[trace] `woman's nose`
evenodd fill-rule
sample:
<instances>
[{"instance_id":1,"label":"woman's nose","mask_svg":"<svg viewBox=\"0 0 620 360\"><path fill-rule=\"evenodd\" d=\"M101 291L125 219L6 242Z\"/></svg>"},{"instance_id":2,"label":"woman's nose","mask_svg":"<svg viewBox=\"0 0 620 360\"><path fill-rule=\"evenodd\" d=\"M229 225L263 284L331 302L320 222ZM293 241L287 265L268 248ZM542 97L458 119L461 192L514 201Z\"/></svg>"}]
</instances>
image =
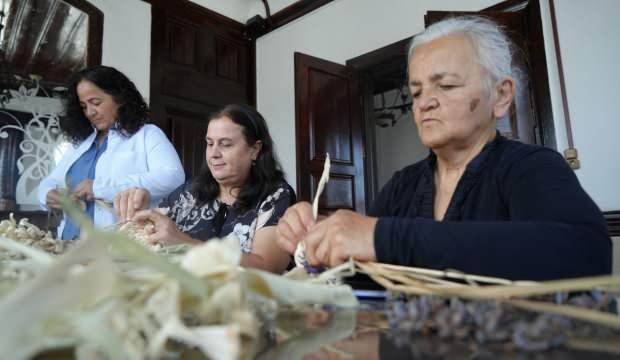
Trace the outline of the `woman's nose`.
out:
<instances>
[{"instance_id":1,"label":"woman's nose","mask_svg":"<svg viewBox=\"0 0 620 360\"><path fill-rule=\"evenodd\" d=\"M214 157L220 157L221 155L221 153L219 149L216 145L214 145L211 147L212 148L207 150L207 156Z\"/></svg>"},{"instance_id":2,"label":"woman's nose","mask_svg":"<svg viewBox=\"0 0 620 360\"><path fill-rule=\"evenodd\" d=\"M438 105L438 101L435 95L431 92L427 92L426 94L420 94L413 104L417 103L417 107L422 111L426 111L431 110L437 107Z\"/></svg>"}]
</instances>

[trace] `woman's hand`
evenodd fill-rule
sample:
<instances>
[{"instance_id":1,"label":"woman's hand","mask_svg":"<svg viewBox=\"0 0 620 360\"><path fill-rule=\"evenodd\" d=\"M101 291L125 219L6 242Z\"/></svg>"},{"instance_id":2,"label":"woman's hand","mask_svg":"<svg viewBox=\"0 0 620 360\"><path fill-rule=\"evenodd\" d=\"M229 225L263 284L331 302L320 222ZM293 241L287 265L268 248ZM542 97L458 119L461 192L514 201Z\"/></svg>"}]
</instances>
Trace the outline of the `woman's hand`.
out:
<instances>
[{"instance_id":1,"label":"woman's hand","mask_svg":"<svg viewBox=\"0 0 620 360\"><path fill-rule=\"evenodd\" d=\"M167 216L163 214L157 209L139 210L131 219L131 220L139 223L149 221L153 224L153 229L149 236L148 240L150 244L172 245L181 244L192 244L190 245L202 244L203 242L192 238L179 230L174 222Z\"/></svg>"},{"instance_id":2,"label":"woman's hand","mask_svg":"<svg viewBox=\"0 0 620 360\"><path fill-rule=\"evenodd\" d=\"M374 231L378 219L358 214L348 210L339 210L324 220L311 227L305 236L301 239L305 244L305 251L308 262L314 266L326 266L333 267L346 261L351 257L356 260L365 261L376 261L376 255L374 245Z\"/></svg>"},{"instance_id":3,"label":"woman's hand","mask_svg":"<svg viewBox=\"0 0 620 360\"><path fill-rule=\"evenodd\" d=\"M131 188L115 195L114 202L114 208L119 222L131 220L137 211L148 209L150 200L150 194L147 189L139 188Z\"/></svg>"},{"instance_id":4,"label":"woman's hand","mask_svg":"<svg viewBox=\"0 0 620 360\"><path fill-rule=\"evenodd\" d=\"M300 202L288 208L282 217L280 218L276 228L276 241L278 246L290 254L294 254L298 243L305 236L308 231L315 223L312 213L312 208L310 203L306 202Z\"/></svg>"},{"instance_id":5,"label":"woman's hand","mask_svg":"<svg viewBox=\"0 0 620 360\"><path fill-rule=\"evenodd\" d=\"M59 200L60 196L60 192L56 189L51 189L46 195L46 205L49 210L61 210L61 205Z\"/></svg>"},{"instance_id":6,"label":"woman's hand","mask_svg":"<svg viewBox=\"0 0 620 360\"><path fill-rule=\"evenodd\" d=\"M72 193L77 199L88 201L92 201L95 197L93 191L93 179L86 179L79 183L74 189Z\"/></svg>"}]
</instances>

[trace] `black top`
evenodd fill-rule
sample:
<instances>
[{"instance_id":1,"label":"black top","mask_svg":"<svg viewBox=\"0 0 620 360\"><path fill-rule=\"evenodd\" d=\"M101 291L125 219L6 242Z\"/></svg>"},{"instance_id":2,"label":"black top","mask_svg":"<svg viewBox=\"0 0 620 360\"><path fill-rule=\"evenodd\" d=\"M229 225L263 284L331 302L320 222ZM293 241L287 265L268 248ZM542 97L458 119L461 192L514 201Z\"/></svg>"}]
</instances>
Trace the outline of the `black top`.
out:
<instances>
[{"instance_id":1,"label":"black top","mask_svg":"<svg viewBox=\"0 0 620 360\"><path fill-rule=\"evenodd\" d=\"M481 153L469 163L455 190L443 221L435 221L433 215L435 154L431 153L427 158L396 173L383 189L368 214L379 218L375 231L375 247L377 259L381 262L440 269L455 269L469 273L517 279L539 280L608 274L611 270L612 245L602 213L580 185L575 175L560 154L550 149L509 140L498 135L495 140L485 146Z\"/></svg>"},{"instance_id":2,"label":"black top","mask_svg":"<svg viewBox=\"0 0 620 360\"><path fill-rule=\"evenodd\" d=\"M234 205L230 206L215 199L197 207L195 198L190 191L191 187L191 180L182 185L161 201L159 207L167 209L166 213L176 224L178 229L195 239L206 240L216 237L224 237L232 233L238 237L243 252L251 252L253 239L256 231L264 227L277 225L279 218L283 215L287 208L295 202L295 195L293 189L284 181L278 184L270 194L251 209L245 212L240 212Z\"/></svg>"}]
</instances>

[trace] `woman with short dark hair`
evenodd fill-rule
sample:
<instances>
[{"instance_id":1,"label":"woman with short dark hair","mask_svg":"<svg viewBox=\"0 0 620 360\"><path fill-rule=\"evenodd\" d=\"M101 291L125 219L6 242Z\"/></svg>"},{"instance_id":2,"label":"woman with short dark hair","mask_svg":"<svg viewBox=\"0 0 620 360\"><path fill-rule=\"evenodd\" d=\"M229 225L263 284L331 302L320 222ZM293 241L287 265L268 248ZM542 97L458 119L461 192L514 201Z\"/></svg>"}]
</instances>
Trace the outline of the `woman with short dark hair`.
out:
<instances>
[{"instance_id":1,"label":"woman with short dark hair","mask_svg":"<svg viewBox=\"0 0 620 360\"><path fill-rule=\"evenodd\" d=\"M166 215L155 209L141 210L148 208L149 192L145 189L132 189L119 194L114 201L121 220L148 221L154 222L154 231L149 237L150 243L171 244L200 244L212 238L235 235L239 240L242 251L241 265L259 268L274 272L283 272L290 261L288 254L277 246L275 239L275 226L286 209L296 201L294 192L284 179L283 173L274 153L273 142L264 119L254 108L244 105L229 105L209 117L207 124L206 146L206 163L199 175L174 191L159 204Z\"/></svg>"},{"instance_id":2,"label":"woman with short dark hair","mask_svg":"<svg viewBox=\"0 0 620 360\"><path fill-rule=\"evenodd\" d=\"M60 127L63 134L73 145L64 155L56 167L39 185L38 197L42 207L51 210L60 210L59 197L63 189L77 198L85 201L87 213L97 226L108 226L117 222L114 214L93 200L100 199L106 202L112 202L116 194L129 188L139 186L149 189L154 200L160 199L184 181L185 175L177 153L163 132L153 124L145 124L149 117L149 109L133 82L115 68L104 66L97 66L77 72L69 82L68 93L64 101L65 112L60 121ZM59 226L57 236L62 239L74 239L80 236L80 228L69 219L64 219Z\"/></svg>"}]
</instances>

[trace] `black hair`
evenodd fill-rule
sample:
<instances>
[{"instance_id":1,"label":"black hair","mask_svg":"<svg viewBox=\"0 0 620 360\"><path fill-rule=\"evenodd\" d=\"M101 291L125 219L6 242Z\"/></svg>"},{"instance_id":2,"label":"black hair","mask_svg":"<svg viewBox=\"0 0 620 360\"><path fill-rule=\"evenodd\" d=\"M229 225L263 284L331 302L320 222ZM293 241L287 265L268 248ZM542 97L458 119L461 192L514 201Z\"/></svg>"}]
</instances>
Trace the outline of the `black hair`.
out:
<instances>
[{"instance_id":1,"label":"black hair","mask_svg":"<svg viewBox=\"0 0 620 360\"><path fill-rule=\"evenodd\" d=\"M258 141L262 141L262 146L257 158L251 167L247 180L240 190L234 205L239 211L244 212L250 209L272 192L284 178L283 172L274 152L272 139L263 116L254 108L247 105L231 104L212 114L207 121L207 126L210 121L224 117L228 117L235 123L242 127L242 132L247 145L253 145ZM200 173L193 181L190 192L196 197L198 204L202 205L218 197L220 190L219 185L212 175L205 161Z\"/></svg>"},{"instance_id":2,"label":"black hair","mask_svg":"<svg viewBox=\"0 0 620 360\"><path fill-rule=\"evenodd\" d=\"M77 93L77 87L80 82L85 80L91 82L113 98L118 105L117 123L124 135L130 136L136 133L145 123L149 116L149 108L145 101L133 82L121 72L112 67L101 65L84 69L73 75L69 81L67 94L64 99L64 114L60 118L59 124L63 133L72 143L76 144L86 139L93 131L93 127L85 115Z\"/></svg>"}]
</instances>

